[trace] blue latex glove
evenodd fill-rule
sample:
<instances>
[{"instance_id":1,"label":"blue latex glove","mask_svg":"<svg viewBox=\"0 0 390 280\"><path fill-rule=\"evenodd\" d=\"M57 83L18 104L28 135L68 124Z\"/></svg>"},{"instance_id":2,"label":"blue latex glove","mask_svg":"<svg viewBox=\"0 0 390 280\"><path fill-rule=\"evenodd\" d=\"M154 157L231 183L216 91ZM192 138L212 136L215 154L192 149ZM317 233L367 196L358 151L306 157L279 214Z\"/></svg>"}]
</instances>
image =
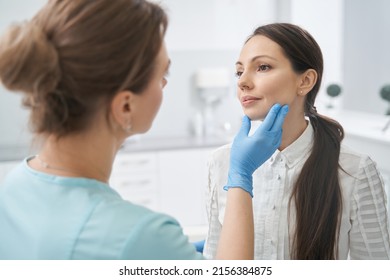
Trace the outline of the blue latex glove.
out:
<instances>
[{"instance_id":1,"label":"blue latex glove","mask_svg":"<svg viewBox=\"0 0 390 280\"><path fill-rule=\"evenodd\" d=\"M199 240L201 241L193 242L193 246L194 245L197 252L202 253L203 253L204 248L205 240Z\"/></svg>"},{"instance_id":2,"label":"blue latex glove","mask_svg":"<svg viewBox=\"0 0 390 280\"><path fill-rule=\"evenodd\" d=\"M253 197L253 186L252 175L256 169L260 167L265 161L269 159L281 143L282 129L283 122L288 110L288 105L282 106L276 103L270 110L263 122L252 136L248 136L251 126L250 119L246 116L243 117L241 129L236 136L231 147L230 158L230 164L228 176L228 181L226 186L224 186L224 190L234 187L239 187L246 191Z\"/></svg>"}]
</instances>

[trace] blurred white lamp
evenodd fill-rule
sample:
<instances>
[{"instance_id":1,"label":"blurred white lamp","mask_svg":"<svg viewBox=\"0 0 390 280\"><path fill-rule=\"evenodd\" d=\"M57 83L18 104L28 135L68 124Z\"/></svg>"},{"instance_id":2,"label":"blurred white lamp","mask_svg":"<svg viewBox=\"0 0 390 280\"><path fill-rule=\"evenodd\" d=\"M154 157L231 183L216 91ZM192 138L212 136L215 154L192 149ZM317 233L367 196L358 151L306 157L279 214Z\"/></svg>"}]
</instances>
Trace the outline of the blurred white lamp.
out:
<instances>
[{"instance_id":1,"label":"blurred white lamp","mask_svg":"<svg viewBox=\"0 0 390 280\"><path fill-rule=\"evenodd\" d=\"M222 101L228 94L230 85L229 72L226 68L203 68L198 70L195 74L195 86L196 92L202 104L202 110L204 130L206 136L211 136L216 134L216 128L215 111L218 106Z\"/></svg>"}]
</instances>

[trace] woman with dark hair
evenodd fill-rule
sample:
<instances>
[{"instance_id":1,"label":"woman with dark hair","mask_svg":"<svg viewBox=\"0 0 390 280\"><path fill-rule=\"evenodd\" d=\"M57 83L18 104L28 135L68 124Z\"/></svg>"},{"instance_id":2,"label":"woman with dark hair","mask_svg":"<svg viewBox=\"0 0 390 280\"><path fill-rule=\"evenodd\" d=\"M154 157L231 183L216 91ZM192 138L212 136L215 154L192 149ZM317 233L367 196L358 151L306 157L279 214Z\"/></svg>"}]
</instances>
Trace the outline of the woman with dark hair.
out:
<instances>
[{"instance_id":1,"label":"woman with dark hair","mask_svg":"<svg viewBox=\"0 0 390 280\"><path fill-rule=\"evenodd\" d=\"M388 215L386 211L386 199L383 182L374 162L367 156L355 152L341 144L344 134L342 126L337 122L318 113L315 106L315 100L320 87L323 70L323 60L320 47L308 32L293 24L276 23L258 27L244 45L236 65L238 80L238 96L245 114L252 120L263 120L272 104L276 102L289 105L289 113L283 125L282 144L269 160L256 170L253 177L254 193L253 203L255 230L255 259L390 259ZM230 151L230 145L219 148L212 154L209 167L208 205L209 230L204 253L207 258L214 256L217 248L220 229L224 221L226 194L221 190L226 180Z\"/></svg>"},{"instance_id":2,"label":"woman with dark hair","mask_svg":"<svg viewBox=\"0 0 390 280\"><path fill-rule=\"evenodd\" d=\"M114 158L126 138L136 134L146 132L150 127L161 103L163 89L167 82L165 77L169 66L169 60L164 41L167 19L165 12L158 5L142 0L50 0L31 21L11 26L0 39L0 79L5 88L24 93L24 104L31 110L30 125L38 140L42 142L38 155L28 157L8 175L0 188L0 259L199 259L203 257L188 240L175 219L123 200L108 184ZM272 155L280 144L282 123L287 111L279 105L275 105L257 134L249 138L247 134L250 127L249 119L244 116L242 128L235 141L236 152L232 154L231 170L229 174L232 184L228 191L227 221L221 235L220 258L253 258L253 230L252 207L250 194L253 171Z\"/></svg>"}]
</instances>

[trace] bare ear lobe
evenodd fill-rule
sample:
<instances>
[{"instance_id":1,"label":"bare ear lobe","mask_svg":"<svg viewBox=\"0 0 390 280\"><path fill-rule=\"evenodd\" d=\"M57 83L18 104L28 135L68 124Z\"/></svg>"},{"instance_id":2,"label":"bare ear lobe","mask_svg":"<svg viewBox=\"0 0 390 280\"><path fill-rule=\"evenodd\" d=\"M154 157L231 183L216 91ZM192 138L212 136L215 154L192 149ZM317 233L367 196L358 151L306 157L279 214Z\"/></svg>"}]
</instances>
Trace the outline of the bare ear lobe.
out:
<instances>
[{"instance_id":1,"label":"bare ear lobe","mask_svg":"<svg viewBox=\"0 0 390 280\"><path fill-rule=\"evenodd\" d=\"M303 96L309 93L316 83L318 78L318 76L317 72L313 69L307 69L301 76L301 83L299 89L298 94Z\"/></svg>"},{"instance_id":2,"label":"bare ear lobe","mask_svg":"<svg viewBox=\"0 0 390 280\"><path fill-rule=\"evenodd\" d=\"M131 104L133 99L133 93L129 91L124 91L117 93L112 99L110 107L113 119L118 125L126 130L127 127L131 126L132 108Z\"/></svg>"}]
</instances>

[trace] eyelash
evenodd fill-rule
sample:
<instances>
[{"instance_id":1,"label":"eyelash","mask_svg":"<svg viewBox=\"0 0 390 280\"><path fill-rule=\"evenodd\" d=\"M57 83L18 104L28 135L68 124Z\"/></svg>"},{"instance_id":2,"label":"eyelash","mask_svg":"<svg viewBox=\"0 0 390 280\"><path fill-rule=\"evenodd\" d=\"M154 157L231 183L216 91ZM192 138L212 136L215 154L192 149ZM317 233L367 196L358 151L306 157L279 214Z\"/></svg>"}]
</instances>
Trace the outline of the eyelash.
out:
<instances>
[{"instance_id":1,"label":"eyelash","mask_svg":"<svg viewBox=\"0 0 390 280\"><path fill-rule=\"evenodd\" d=\"M262 64L256 69L259 71L266 71L271 69L271 66L267 64ZM266 69L261 69L264 67L268 68Z\"/></svg>"},{"instance_id":2,"label":"eyelash","mask_svg":"<svg viewBox=\"0 0 390 280\"><path fill-rule=\"evenodd\" d=\"M271 66L267 64L261 64L261 65L257 67L257 71L259 71L263 72L267 71L271 69ZM235 74L236 77L239 78L240 78L243 73L242 71L237 71ZM265 68L267 69L264 69Z\"/></svg>"},{"instance_id":3,"label":"eyelash","mask_svg":"<svg viewBox=\"0 0 390 280\"><path fill-rule=\"evenodd\" d=\"M239 78L240 78L243 72L237 71L235 74L236 77Z\"/></svg>"}]
</instances>

